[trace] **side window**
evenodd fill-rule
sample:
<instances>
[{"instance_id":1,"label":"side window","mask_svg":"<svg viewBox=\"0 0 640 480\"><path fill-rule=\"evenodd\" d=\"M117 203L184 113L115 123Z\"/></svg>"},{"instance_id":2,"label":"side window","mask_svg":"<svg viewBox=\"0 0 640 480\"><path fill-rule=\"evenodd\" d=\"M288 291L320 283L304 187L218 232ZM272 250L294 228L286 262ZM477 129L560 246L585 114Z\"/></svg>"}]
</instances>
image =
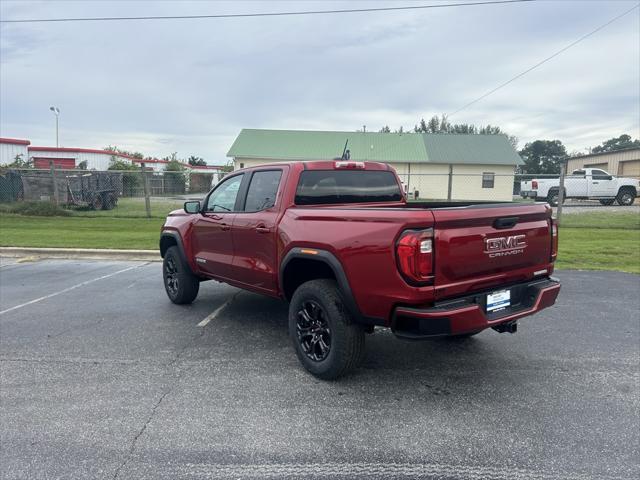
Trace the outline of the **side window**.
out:
<instances>
[{"instance_id":1,"label":"side window","mask_svg":"<svg viewBox=\"0 0 640 480\"><path fill-rule=\"evenodd\" d=\"M273 170L271 171L256 171L253 175L248 189L245 206L245 211L250 212L258 211L272 207L275 204L276 196L282 173L282 170Z\"/></svg>"},{"instance_id":2,"label":"side window","mask_svg":"<svg viewBox=\"0 0 640 480\"><path fill-rule=\"evenodd\" d=\"M483 172L482 177L482 188L494 188L494 184L495 174L492 172Z\"/></svg>"},{"instance_id":3,"label":"side window","mask_svg":"<svg viewBox=\"0 0 640 480\"><path fill-rule=\"evenodd\" d=\"M609 178L609 175L605 172L601 170L592 170L592 178L595 180L605 180Z\"/></svg>"},{"instance_id":4,"label":"side window","mask_svg":"<svg viewBox=\"0 0 640 480\"><path fill-rule=\"evenodd\" d=\"M227 212L234 211L235 204L237 195L244 175L240 174L225 180L216 188L208 198L206 209L207 212Z\"/></svg>"},{"instance_id":5,"label":"side window","mask_svg":"<svg viewBox=\"0 0 640 480\"><path fill-rule=\"evenodd\" d=\"M578 176L584 178L585 178L586 174L585 170L574 170L572 173L573 176Z\"/></svg>"}]
</instances>

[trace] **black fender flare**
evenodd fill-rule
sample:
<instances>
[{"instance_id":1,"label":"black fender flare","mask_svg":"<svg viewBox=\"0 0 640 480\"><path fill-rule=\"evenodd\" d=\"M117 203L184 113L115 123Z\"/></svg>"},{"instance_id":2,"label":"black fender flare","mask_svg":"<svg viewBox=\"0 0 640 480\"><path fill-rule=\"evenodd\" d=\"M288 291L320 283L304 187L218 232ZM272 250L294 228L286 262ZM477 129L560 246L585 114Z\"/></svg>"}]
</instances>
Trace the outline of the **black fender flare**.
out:
<instances>
[{"instance_id":1,"label":"black fender flare","mask_svg":"<svg viewBox=\"0 0 640 480\"><path fill-rule=\"evenodd\" d=\"M306 260L319 261L324 263L330 267L334 274L345 305L357 323L369 325L384 325L384 320L376 318L366 317L360 311L354 297L347 277L340 261L330 251L309 247L295 247L288 251L281 262L279 270L279 285L280 291L284 293L284 287L283 282L285 269L292 260L300 258ZM311 250L317 252L313 254L305 253L305 249L307 251Z\"/></svg>"},{"instance_id":2,"label":"black fender flare","mask_svg":"<svg viewBox=\"0 0 640 480\"><path fill-rule=\"evenodd\" d=\"M179 254L184 265L186 265L191 273L195 274L192 269L184 251L184 247L182 239L179 233L174 231L162 231L159 242L159 246L161 257L164 258L165 252L162 248L162 243L164 238L170 238L174 240L178 248Z\"/></svg>"}]
</instances>

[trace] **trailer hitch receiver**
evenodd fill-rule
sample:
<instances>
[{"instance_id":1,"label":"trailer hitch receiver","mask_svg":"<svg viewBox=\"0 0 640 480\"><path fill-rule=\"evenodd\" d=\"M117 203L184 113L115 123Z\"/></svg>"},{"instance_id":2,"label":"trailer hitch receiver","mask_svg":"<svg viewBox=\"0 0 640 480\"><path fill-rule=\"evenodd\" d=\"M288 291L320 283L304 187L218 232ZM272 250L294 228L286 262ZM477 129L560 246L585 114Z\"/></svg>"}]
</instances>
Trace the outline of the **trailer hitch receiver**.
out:
<instances>
[{"instance_id":1,"label":"trailer hitch receiver","mask_svg":"<svg viewBox=\"0 0 640 480\"><path fill-rule=\"evenodd\" d=\"M509 333L513 334L517 332L517 322L509 322L507 323L502 324L492 327L492 328L499 333Z\"/></svg>"}]
</instances>

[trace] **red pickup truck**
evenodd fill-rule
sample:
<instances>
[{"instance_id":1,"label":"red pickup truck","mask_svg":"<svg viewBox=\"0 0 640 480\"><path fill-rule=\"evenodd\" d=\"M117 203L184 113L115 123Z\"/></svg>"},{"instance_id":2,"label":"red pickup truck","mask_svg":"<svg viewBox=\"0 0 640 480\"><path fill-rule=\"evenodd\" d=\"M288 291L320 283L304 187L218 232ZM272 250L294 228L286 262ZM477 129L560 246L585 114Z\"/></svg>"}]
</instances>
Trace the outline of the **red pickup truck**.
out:
<instances>
[{"instance_id":1,"label":"red pickup truck","mask_svg":"<svg viewBox=\"0 0 640 480\"><path fill-rule=\"evenodd\" d=\"M400 180L392 168L379 162L317 161L272 164L234 171L217 184L202 202L191 201L169 215L161 231L160 246L166 292L173 303L186 304L196 299L201 281L213 279L289 302L289 332L298 358L308 371L323 379L335 379L356 366L363 356L365 334L373 332L374 326L389 327L398 338L419 339L437 336L470 336L490 327L499 332L516 332L517 320L554 304L561 285L552 276L557 250L558 232L548 204L533 204L470 202L407 202Z\"/></svg>"}]
</instances>

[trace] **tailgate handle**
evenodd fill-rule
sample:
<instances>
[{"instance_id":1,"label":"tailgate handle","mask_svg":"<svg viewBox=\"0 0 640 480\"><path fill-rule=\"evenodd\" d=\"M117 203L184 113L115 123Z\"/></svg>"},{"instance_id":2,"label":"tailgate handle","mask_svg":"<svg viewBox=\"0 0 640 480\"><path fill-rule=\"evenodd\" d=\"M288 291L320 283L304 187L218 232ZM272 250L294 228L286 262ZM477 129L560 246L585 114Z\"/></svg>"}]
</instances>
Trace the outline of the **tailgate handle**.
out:
<instances>
[{"instance_id":1,"label":"tailgate handle","mask_svg":"<svg viewBox=\"0 0 640 480\"><path fill-rule=\"evenodd\" d=\"M519 218L520 217L502 217L504 218L499 218L495 220L493 224L494 228L499 229L505 229L514 227L518 222Z\"/></svg>"}]
</instances>

